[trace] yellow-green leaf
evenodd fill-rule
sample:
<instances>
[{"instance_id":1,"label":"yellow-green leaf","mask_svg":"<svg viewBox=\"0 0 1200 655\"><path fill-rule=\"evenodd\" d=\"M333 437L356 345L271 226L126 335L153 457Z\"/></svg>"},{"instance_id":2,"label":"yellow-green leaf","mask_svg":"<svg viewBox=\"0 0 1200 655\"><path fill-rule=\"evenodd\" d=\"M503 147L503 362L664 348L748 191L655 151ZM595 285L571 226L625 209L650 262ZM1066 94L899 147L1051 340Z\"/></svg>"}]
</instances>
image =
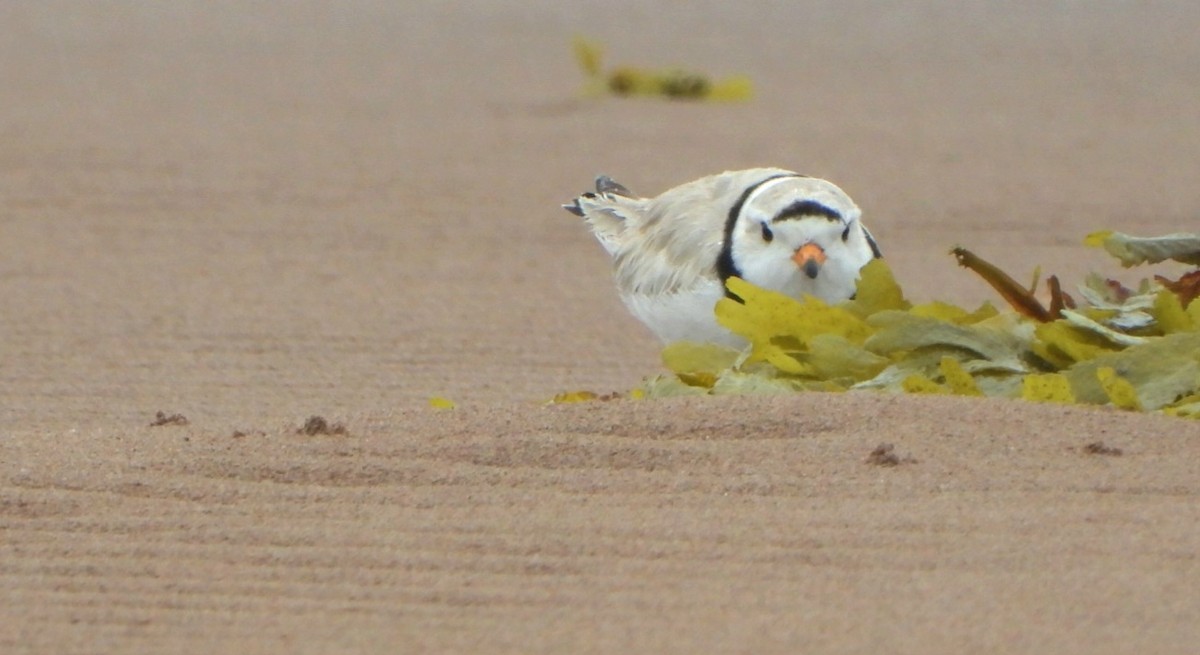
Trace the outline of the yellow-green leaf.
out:
<instances>
[{"instance_id":1,"label":"yellow-green leaf","mask_svg":"<svg viewBox=\"0 0 1200 655\"><path fill-rule=\"evenodd\" d=\"M885 310L904 310L910 307L904 296L889 267L883 259L874 259L860 270L860 276L857 283L855 299L845 303L846 308L858 316L863 318Z\"/></svg>"},{"instance_id":2,"label":"yellow-green leaf","mask_svg":"<svg viewBox=\"0 0 1200 655\"><path fill-rule=\"evenodd\" d=\"M812 374L823 379L840 381L849 384L869 379L877 375L890 364L890 360L867 350L838 335L826 334L814 337L809 343L809 350L802 355L804 362L812 368Z\"/></svg>"},{"instance_id":3,"label":"yellow-green leaf","mask_svg":"<svg viewBox=\"0 0 1200 655\"><path fill-rule=\"evenodd\" d=\"M1045 374L1030 374L1025 376L1022 381L1021 397L1026 401L1067 404L1076 402L1069 380L1060 373L1047 373Z\"/></svg>"},{"instance_id":4,"label":"yellow-green leaf","mask_svg":"<svg viewBox=\"0 0 1200 655\"><path fill-rule=\"evenodd\" d=\"M1156 322L1162 332L1167 334L1190 331L1198 328L1188 311L1183 307L1177 295L1167 289L1163 289L1156 295L1152 312Z\"/></svg>"},{"instance_id":5,"label":"yellow-green leaf","mask_svg":"<svg viewBox=\"0 0 1200 655\"><path fill-rule=\"evenodd\" d=\"M435 409L446 410L455 409L457 405L453 401L443 397L435 396L428 399L429 406Z\"/></svg>"},{"instance_id":6,"label":"yellow-green leaf","mask_svg":"<svg viewBox=\"0 0 1200 655\"><path fill-rule=\"evenodd\" d=\"M1115 351L1118 347L1094 333L1077 328L1066 321L1061 320L1037 325L1035 329L1036 340L1032 345L1033 352L1043 359L1059 368L1066 368L1077 362L1089 360Z\"/></svg>"},{"instance_id":7,"label":"yellow-green leaf","mask_svg":"<svg viewBox=\"0 0 1200 655\"><path fill-rule=\"evenodd\" d=\"M1101 230L1088 234L1083 241L1086 246L1101 248L1104 247L1106 241L1114 234L1114 230Z\"/></svg>"},{"instance_id":8,"label":"yellow-green leaf","mask_svg":"<svg viewBox=\"0 0 1200 655\"><path fill-rule=\"evenodd\" d=\"M784 380L758 375L754 375L731 371L726 371L716 381L712 390L714 395L739 395L752 394L756 395L771 394L796 393L797 388Z\"/></svg>"},{"instance_id":9,"label":"yellow-green leaf","mask_svg":"<svg viewBox=\"0 0 1200 655\"><path fill-rule=\"evenodd\" d=\"M651 398L661 398L681 396L687 396L708 395L709 389L687 385L676 376L661 375L645 379L638 388L634 390L634 395L640 399Z\"/></svg>"},{"instance_id":10,"label":"yellow-green leaf","mask_svg":"<svg viewBox=\"0 0 1200 655\"><path fill-rule=\"evenodd\" d=\"M739 355L736 351L726 347L714 344L689 342L675 342L666 346L661 353L662 361L667 368L678 374L692 374L702 372L716 374L734 365Z\"/></svg>"},{"instance_id":11,"label":"yellow-green leaf","mask_svg":"<svg viewBox=\"0 0 1200 655\"><path fill-rule=\"evenodd\" d=\"M1142 406L1138 398L1137 393L1132 384L1127 380L1119 376L1112 367L1099 367L1096 372L1097 378L1101 386L1111 403L1118 408L1134 411L1142 411Z\"/></svg>"},{"instance_id":12,"label":"yellow-green leaf","mask_svg":"<svg viewBox=\"0 0 1200 655\"><path fill-rule=\"evenodd\" d=\"M581 36L576 36L573 42L573 48L576 60L580 67L587 76L592 77L601 75L601 61L603 53L603 48L599 43L587 39Z\"/></svg>"},{"instance_id":13,"label":"yellow-green leaf","mask_svg":"<svg viewBox=\"0 0 1200 655\"><path fill-rule=\"evenodd\" d=\"M590 391L583 390L581 391L567 392L556 394L550 404L559 404L585 402L594 400L598 398L597 394Z\"/></svg>"},{"instance_id":14,"label":"yellow-green leaf","mask_svg":"<svg viewBox=\"0 0 1200 655\"><path fill-rule=\"evenodd\" d=\"M984 395L971 374L966 371L957 359L945 355L941 360L939 368L946 386L956 395L979 396Z\"/></svg>"},{"instance_id":15,"label":"yellow-green leaf","mask_svg":"<svg viewBox=\"0 0 1200 655\"><path fill-rule=\"evenodd\" d=\"M843 307L831 306L811 296L799 301L784 294L762 288L735 277L726 281L729 290L744 301L740 302L730 298L723 298L717 304L715 310L718 323L750 341L756 348L782 338L791 338L803 345L819 334L833 334L841 336L853 343L861 343L873 332L863 321Z\"/></svg>"},{"instance_id":16,"label":"yellow-green leaf","mask_svg":"<svg viewBox=\"0 0 1200 655\"><path fill-rule=\"evenodd\" d=\"M961 325L970 325L997 316L999 313L991 303L985 302L975 311L971 312L951 304L939 301L935 301L911 307L909 313L915 316L935 319Z\"/></svg>"},{"instance_id":17,"label":"yellow-green leaf","mask_svg":"<svg viewBox=\"0 0 1200 655\"><path fill-rule=\"evenodd\" d=\"M1065 371L1080 402L1102 404L1110 401L1109 395L1099 382L1099 368L1110 368L1135 388L1141 405L1147 410L1156 410L1174 402L1177 398L1200 392L1200 332L1192 331L1151 338L1145 344L1101 356L1072 366Z\"/></svg>"},{"instance_id":18,"label":"yellow-green leaf","mask_svg":"<svg viewBox=\"0 0 1200 655\"><path fill-rule=\"evenodd\" d=\"M1015 358L1025 345L1020 334L992 329L983 325L958 325L933 318L915 316L907 312L885 311L871 316L867 324L879 330L863 344L867 349L879 354L893 356L905 352L931 347L952 347L968 351L978 358L990 360L1005 360Z\"/></svg>"},{"instance_id":19,"label":"yellow-green leaf","mask_svg":"<svg viewBox=\"0 0 1200 655\"><path fill-rule=\"evenodd\" d=\"M1185 418L1200 419L1200 394L1192 394L1168 406L1163 408L1163 412L1169 415Z\"/></svg>"},{"instance_id":20,"label":"yellow-green leaf","mask_svg":"<svg viewBox=\"0 0 1200 655\"><path fill-rule=\"evenodd\" d=\"M951 393L951 390L937 383L925 376L918 374L913 374L904 379L901 384L902 389L907 393L918 394L934 394L941 395Z\"/></svg>"},{"instance_id":21,"label":"yellow-green leaf","mask_svg":"<svg viewBox=\"0 0 1200 655\"><path fill-rule=\"evenodd\" d=\"M744 76L736 76L720 81L714 85L708 95L709 99L716 101L742 101L749 100L753 95L753 85L750 79Z\"/></svg>"}]
</instances>

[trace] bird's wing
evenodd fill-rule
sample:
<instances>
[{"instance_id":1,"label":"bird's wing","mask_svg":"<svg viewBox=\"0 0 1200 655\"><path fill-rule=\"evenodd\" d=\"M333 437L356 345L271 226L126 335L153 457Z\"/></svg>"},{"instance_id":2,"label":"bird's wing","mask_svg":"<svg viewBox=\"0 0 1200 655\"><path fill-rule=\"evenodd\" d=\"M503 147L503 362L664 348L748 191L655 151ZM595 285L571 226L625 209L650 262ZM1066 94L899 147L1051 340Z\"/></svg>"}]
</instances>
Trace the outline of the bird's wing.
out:
<instances>
[{"instance_id":1,"label":"bird's wing","mask_svg":"<svg viewBox=\"0 0 1200 655\"><path fill-rule=\"evenodd\" d=\"M630 226L635 232L625 236L614 253L617 285L623 293L652 295L686 292L717 279L716 261L721 251L726 223L731 210L744 190L771 176L790 173L779 169L750 169L706 177L674 188L649 201L640 216L640 223Z\"/></svg>"}]
</instances>

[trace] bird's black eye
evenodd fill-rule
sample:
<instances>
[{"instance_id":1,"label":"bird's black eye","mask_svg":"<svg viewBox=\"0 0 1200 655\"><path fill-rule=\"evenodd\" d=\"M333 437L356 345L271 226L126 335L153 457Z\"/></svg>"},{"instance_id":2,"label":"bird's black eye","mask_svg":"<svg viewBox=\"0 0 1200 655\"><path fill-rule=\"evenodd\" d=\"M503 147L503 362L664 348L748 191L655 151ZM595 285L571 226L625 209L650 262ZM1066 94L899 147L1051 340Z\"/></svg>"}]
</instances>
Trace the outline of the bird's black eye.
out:
<instances>
[{"instance_id":1,"label":"bird's black eye","mask_svg":"<svg viewBox=\"0 0 1200 655\"><path fill-rule=\"evenodd\" d=\"M841 236L842 242L847 242L850 234L850 225L847 225Z\"/></svg>"},{"instance_id":2,"label":"bird's black eye","mask_svg":"<svg viewBox=\"0 0 1200 655\"><path fill-rule=\"evenodd\" d=\"M773 239L773 233L765 222L762 225L762 237L765 242L771 242Z\"/></svg>"}]
</instances>

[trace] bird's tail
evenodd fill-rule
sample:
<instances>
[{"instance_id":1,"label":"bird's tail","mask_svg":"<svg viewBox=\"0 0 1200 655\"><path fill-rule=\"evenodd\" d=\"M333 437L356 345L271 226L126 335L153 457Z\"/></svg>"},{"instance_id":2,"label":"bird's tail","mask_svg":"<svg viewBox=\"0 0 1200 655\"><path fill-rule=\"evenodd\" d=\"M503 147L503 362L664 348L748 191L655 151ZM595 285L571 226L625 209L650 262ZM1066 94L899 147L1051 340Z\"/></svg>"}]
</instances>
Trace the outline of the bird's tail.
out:
<instances>
[{"instance_id":1,"label":"bird's tail","mask_svg":"<svg viewBox=\"0 0 1200 655\"><path fill-rule=\"evenodd\" d=\"M631 220L636 220L645 201L634 194L627 188L607 176L601 175L596 178L594 192L585 192L562 207L569 212L586 219L591 226L596 237L610 253L614 251L621 234L628 226Z\"/></svg>"},{"instance_id":2,"label":"bird's tail","mask_svg":"<svg viewBox=\"0 0 1200 655\"><path fill-rule=\"evenodd\" d=\"M583 203L595 204L591 201L604 200L603 196L619 196L631 199L637 198L629 189L605 175L599 175L595 181L595 192L586 192L569 203L561 206L569 212L581 217L586 217L586 211Z\"/></svg>"}]
</instances>

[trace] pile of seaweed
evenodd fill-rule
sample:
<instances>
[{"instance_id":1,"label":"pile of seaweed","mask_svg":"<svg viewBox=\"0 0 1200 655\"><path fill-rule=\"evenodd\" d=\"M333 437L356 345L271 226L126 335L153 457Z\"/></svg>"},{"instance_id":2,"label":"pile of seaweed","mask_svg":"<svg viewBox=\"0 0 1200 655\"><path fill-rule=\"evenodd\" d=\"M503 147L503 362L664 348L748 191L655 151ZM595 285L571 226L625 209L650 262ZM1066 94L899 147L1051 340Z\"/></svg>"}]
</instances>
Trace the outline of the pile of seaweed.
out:
<instances>
[{"instance_id":1,"label":"pile of seaweed","mask_svg":"<svg viewBox=\"0 0 1200 655\"><path fill-rule=\"evenodd\" d=\"M909 303L884 260L875 260L862 270L855 299L833 306L811 296L798 300L731 277L727 286L736 298L721 299L715 309L718 322L750 343L742 352L708 344L676 343L664 348L663 361L672 374L646 380L633 396L864 390L1015 398L1043 402L1098 404L1138 411L1157 411L1175 416L1200 418L1200 273L1196 267L1174 279L1156 275L1133 288L1093 273L1078 286L1079 301L1062 289L1057 277L1048 277L1049 307L1037 299L1038 274L1029 289L965 248L952 250L958 261L992 285L1013 309L1001 312L988 302L971 311L945 302ZM1127 267L1170 260L1200 268L1200 234L1177 234L1144 239L1111 231L1092 234L1084 242L1105 249Z\"/></svg>"}]
</instances>

